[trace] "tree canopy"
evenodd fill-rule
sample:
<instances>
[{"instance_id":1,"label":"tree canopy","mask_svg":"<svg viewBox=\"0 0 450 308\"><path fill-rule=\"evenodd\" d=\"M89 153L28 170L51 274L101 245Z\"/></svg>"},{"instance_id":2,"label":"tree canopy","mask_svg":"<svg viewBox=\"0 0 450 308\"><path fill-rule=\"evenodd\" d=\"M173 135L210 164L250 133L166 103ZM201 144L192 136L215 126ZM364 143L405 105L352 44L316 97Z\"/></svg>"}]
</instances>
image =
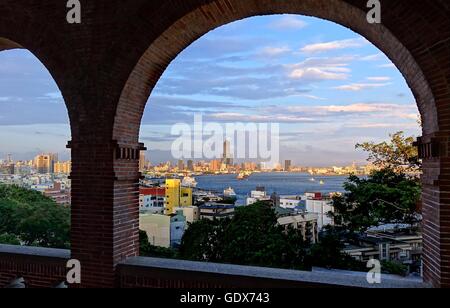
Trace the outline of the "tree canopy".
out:
<instances>
[{"instance_id":1,"label":"tree canopy","mask_svg":"<svg viewBox=\"0 0 450 308\"><path fill-rule=\"evenodd\" d=\"M402 131L390 135L390 141L378 143L372 142L366 142L356 145L356 149L361 149L369 153L368 161L372 162L377 167L381 169L390 169L396 172L403 173L417 173L421 167L421 163L418 157L418 150L413 144L415 140L413 136L406 137Z\"/></svg>"},{"instance_id":2,"label":"tree canopy","mask_svg":"<svg viewBox=\"0 0 450 308\"><path fill-rule=\"evenodd\" d=\"M29 190L15 186L0 185L0 242L8 244L19 244L46 247L59 248L70 248L70 211L68 208L58 205L54 201L38 192Z\"/></svg>"}]
</instances>

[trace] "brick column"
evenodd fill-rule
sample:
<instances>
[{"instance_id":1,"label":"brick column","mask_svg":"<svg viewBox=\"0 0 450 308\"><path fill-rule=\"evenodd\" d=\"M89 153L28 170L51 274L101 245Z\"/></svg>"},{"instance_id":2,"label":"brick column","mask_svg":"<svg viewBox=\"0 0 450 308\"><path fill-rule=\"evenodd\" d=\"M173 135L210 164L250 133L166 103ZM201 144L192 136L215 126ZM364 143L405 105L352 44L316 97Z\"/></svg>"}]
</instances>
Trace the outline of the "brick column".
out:
<instances>
[{"instance_id":1,"label":"brick column","mask_svg":"<svg viewBox=\"0 0 450 308\"><path fill-rule=\"evenodd\" d=\"M138 183L139 179L138 166L138 159L139 155L138 146L134 149L130 148L119 147L115 141L74 141L69 143L72 153L72 214L71 247L72 257L81 261L81 287L115 287L115 269L117 264L128 257L139 255L138 217Z\"/></svg>"},{"instance_id":2,"label":"brick column","mask_svg":"<svg viewBox=\"0 0 450 308\"><path fill-rule=\"evenodd\" d=\"M424 280L436 287L450 287L450 174L449 139L448 134L439 133L422 137L419 143L419 149L423 158L422 195L423 231L423 252Z\"/></svg>"}]
</instances>

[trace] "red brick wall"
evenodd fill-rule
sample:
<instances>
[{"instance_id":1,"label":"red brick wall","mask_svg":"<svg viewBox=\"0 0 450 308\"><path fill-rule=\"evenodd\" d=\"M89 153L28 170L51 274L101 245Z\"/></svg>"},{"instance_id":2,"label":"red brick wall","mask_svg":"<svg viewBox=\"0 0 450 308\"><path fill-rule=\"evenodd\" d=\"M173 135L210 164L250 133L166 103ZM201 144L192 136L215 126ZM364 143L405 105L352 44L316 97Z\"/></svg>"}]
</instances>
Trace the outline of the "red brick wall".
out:
<instances>
[{"instance_id":1,"label":"red brick wall","mask_svg":"<svg viewBox=\"0 0 450 308\"><path fill-rule=\"evenodd\" d=\"M50 288L58 285L66 280L66 267L67 259L63 257L57 257L50 255L45 255L45 253L32 255L16 253L6 253L0 249L0 288L7 286L14 280L21 277L25 280L26 287L33 288Z\"/></svg>"},{"instance_id":2,"label":"red brick wall","mask_svg":"<svg viewBox=\"0 0 450 308\"><path fill-rule=\"evenodd\" d=\"M83 263L84 286L113 286L115 267L124 258L138 254L138 159L118 159L115 154L118 146L138 149L140 122L147 99L165 68L184 48L208 31L226 23L250 16L279 13L297 13L328 19L348 27L364 36L389 56L404 75L415 96L423 118L425 136L437 135L447 147L450 130L450 10L448 0L413 1L409 0L382 0L382 25L369 25L365 19L367 0L136 0L127 2L115 0L83 1L81 25L71 25L66 22L65 1L3 0L0 4L0 50L21 46L33 52L49 70L63 94L71 121L73 170L72 175L72 254ZM424 189L423 198L425 241L425 277L437 286L450 286L450 195L450 159L447 150L439 157L425 161Z\"/></svg>"}]
</instances>

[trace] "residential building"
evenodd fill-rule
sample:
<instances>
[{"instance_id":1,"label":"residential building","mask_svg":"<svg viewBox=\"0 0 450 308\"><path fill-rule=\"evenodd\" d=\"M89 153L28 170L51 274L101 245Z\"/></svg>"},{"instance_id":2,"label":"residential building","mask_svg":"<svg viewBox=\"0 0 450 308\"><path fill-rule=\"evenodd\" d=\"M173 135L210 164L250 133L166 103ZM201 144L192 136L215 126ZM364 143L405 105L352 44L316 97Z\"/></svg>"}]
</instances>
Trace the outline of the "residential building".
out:
<instances>
[{"instance_id":1,"label":"residential building","mask_svg":"<svg viewBox=\"0 0 450 308\"><path fill-rule=\"evenodd\" d=\"M69 188L68 190L64 184L65 183L55 181L51 187L46 188L43 192L44 195L50 198L54 201L59 205L70 205L71 203L71 193Z\"/></svg>"},{"instance_id":2,"label":"residential building","mask_svg":"<svg viewBox=\"0 0 450 308\"><path fill-rule=\"evenodd\" d=\"M306 203L306 211L309 213L314 213L318 215L318 226L319 230L328 225L334 225L334 221L329 215L330 212L334 212L334 208L332 204L332 198L323 196L321 193L305 193Z\"/></svg>"},{"instance_id":3,"label":"residential building","mask_svg":"<svg viewBox=\"0 0 450 308\"><path fill-rule=\"evenodd\" d=\"M166 189L162 187L140 187L139 206L141 212L157 214L164 214L166 195Z\"/></svg>"},{"instance_id":4,"label":"residential building","mask_svg":"<svg viewBox=\"0 0 450 308\"><path fill-rule=\"evenodd\" d=\"M170 247L176 247L180 245L182 237L186 228L186 219L181 211L179 211L174 214L169 215L151 214L140 214L140 229L146 232L151 245L169 248Z\"/></svg>"},{"instance_id":5,"label":"residential building","mask_svg":"<svg viewBox=\"0 0 450 308\"><path fill-rule=\"evenodd\" d=\"M278 217L277 220L278 224L287 230L289 227L295 229L300 230L303 236L304 241L313 244L317 243L319 239L318 238L319 229L318 228L318 215L314 213L309 213L301 212L303 213L298 213L288 210L279 207L276 211Z\"/></svg>"},{"instance_id":6,"label":"residential building","mask_svg":"<svg viewBox=\"0 0 450 308\"><path fill-rule=\"evenodd\" d=\"M232 218L234 215L235 209L235 205L217 203L213 202L207 202L205 205L199 206L200 214L200 219L205 219L214 220L228 218Z\"/></svg>"},{"instance_id":7,"label":"residential building","mask_svg":"<svg viewBox=\"0 0 450 308\"><path fill-rule=\"evenodd\" d=\"M165 186L166 199L165 210L165 214L170 214L174 213L174 209L178 207L188 207L193 205L193 201L192 188L184 187L181 186L181 179L166 179Z\"/></svg>"},{"instance_id":8,"label":"residential building","mask_svg":"<svg viewBox=\"0 0 450 308\"><path fill-rule=\"evenodd\" d=\"M200 211L198 207L196 206L190 206L188 207L179 207L175 208L175 212L182 211L183 215L185 216L187 224L188 223L192 223L198 221L200 218Z\"/></svg>"},{"instance_id":9,"label":"residential building","mask_svg":"<svg viewBox=\"0 0 450 308\"><path fill-rule=\"evenodd\" d=\"M36 156L34 160L34 167L38 173L42 174L53 173L54 173L54 165L57 160L57 154L42 154L37 156Z\"/></svg>"},{"instance_id":10,"label":"residential building","mask_svg":"<svg viewBox=\"0 0 450 308\"><path fill-rule=\"evenodd\" d=\"M279 201L279 206L286 209L305 209L305 201L299 196L280 196Z\"/></svg>"},{"instance_id":11,"label":"residential building","mask_svg":"<svg viewBox=\"0 0 450 308\"><path fill-rule=\"evenodd\" d=\"M61 162L58 161L54 163L54 173L66 174L70 174L71 172L71 161Z\"/></svg>"},{"instance_id":12,"label":"residential building","mask_svg":"<svg viewBox=\"0 0 450 308\"><path fill-rule=\"evenodd\" d=\"M245 203L246 205L250 205L255 203L259 201L270 201L271 199L271 197L267 195L266 191L264 187L257 187L256 190L251 191L250 196L246 198L246 202Z\"/></svg>"}]
</instances>

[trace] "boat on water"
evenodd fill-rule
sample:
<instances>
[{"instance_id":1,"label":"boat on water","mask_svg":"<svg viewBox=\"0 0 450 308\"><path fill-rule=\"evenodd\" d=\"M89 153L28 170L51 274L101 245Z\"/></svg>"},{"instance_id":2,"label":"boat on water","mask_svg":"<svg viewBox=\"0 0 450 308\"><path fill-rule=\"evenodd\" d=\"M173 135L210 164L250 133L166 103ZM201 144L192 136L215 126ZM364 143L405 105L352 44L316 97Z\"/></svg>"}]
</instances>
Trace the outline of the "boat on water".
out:
<instances>
[{"instance_id":1,"label":"boat on water","mask_svg":"<svg viewBox=\"0 0 450 308\"><path fill-rule=\"evenodd\" d=\"M233 188L229 187L230 188L225 189L223 192L224 197L231 198L236 198L237 195L236 194Z\"/></svg>"},{"instance_id":2,"label":"boat on water","mask_svg":"<svg viewBox=\"0 0 450 308\"><path fill-rule=\"evenodd\" d=\"M249 178L252 173L250 172L240 172L237 177L238 180L244 180Z\"/></svg>"},{"instance_id":3,"label":"boat on water","mask_svg":"<svg viewBox=\"0 0 450 308\"><path fill-rule=\"evenodd\" d=\"M312 182L315 182L316 181L314 177L310 178L311 183Z\"/></svg>"},{"instance_id":4,"label":"boat on water","mask_svg":"<svg viewBox=\"0 0 450 308\"><path fill-rule=\"evenodd\" d=\"M195 178L189 176L185 176L182 181L182 186L186 187L195 188L197 185L198 184Z\"/></svg>"},{"instance_id":5,"label":"boat on water","mask_svg":"<svg viewBox=\"0 0 450 308\"><path fill-rule=\"evenodd\" d=\"M320 185L324 185L325 183L322 179L320 182Z\"/></svg>"}]
</instances>

